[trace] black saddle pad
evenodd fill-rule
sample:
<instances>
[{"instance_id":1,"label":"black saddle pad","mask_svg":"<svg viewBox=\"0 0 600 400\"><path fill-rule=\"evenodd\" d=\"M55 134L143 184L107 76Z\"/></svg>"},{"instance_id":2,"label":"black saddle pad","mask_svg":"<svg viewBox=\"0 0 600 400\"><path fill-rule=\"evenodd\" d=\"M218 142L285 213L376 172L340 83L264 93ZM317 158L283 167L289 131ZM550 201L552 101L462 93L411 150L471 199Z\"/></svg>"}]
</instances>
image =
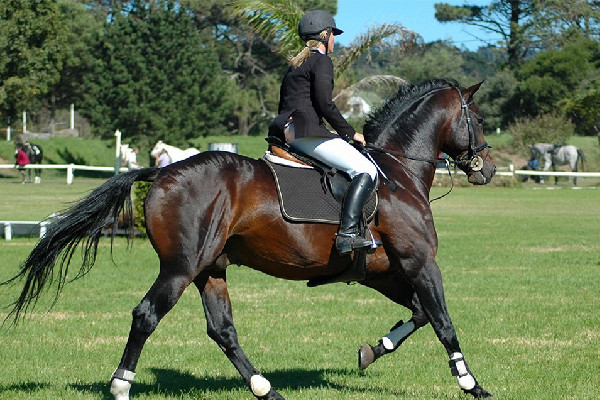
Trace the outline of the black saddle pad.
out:
<instances>
[{"instance_id":1,"label":"black saddle pad","mask_svg":"<svg viewBox=\"0 0 600 400\"><path fill-rule=\"evenodd\" d=\"M271 170L276 183L281 210L285 219L296 222L312 222L333 224L340 225L341 204L333 195L328 185L323 185L321 173L315 169L291 167L274 163L264 160ZM376 192L365 204L363 212L369 222L374 216L377 208L378 200Z\"/></svg>"}]
</instances>

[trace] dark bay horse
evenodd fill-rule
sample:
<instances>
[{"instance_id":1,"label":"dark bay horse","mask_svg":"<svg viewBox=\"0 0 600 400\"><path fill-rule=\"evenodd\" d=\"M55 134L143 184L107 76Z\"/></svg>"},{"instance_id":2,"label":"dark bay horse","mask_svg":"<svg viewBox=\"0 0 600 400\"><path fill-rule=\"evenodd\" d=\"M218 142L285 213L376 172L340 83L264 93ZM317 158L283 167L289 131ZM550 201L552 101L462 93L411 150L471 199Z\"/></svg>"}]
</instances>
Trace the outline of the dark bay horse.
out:
<instances>
[{"instance_id":1,"label":"dark bay horse","mask_svg":"<svg viewBox=\"0 0 600 400\"><path fill-rule=\"evenodd\" d=\"M160 271L155 282L133 311L131 328L123 355L111 380L111 393L119 400L129 399L129 392L144 344L164 316L171 310L187 287L193 283L200 293L207 322L207 332L237 369L254 396L259 399L283 399L247 357L240 346L233 321L225 271L230 264L244 265L282 279L307 280L341 273L350 265L351 255L337 255L334 244L336 226L313 223L293 223L282 218L273 177L265 162L226 152L205 152L162 169L148 168L135 170L113 177L55 220L21 267L20 273L9 281L24 279L24 287L10 315L17 321L34 303L48 282L54 280L59 289L65 283L70 260L77 245L82 242L85 250L78 276L84 275L93 265L102 228L127 207L131 185L136 181L153 181L145 202L147 232L160 260ZM393 351L416 330L430 323L448 355L451 370L462 390L478 398L492 396L480 386L467 365L445 303L441 272L436 262L437 240L429 198L439 152L447 153L473 184L488 184L495 173L495 166L483 136L482 119L472 99L480 84L464 89L453 81L437 79L414 85L406 85L367 121L364 131L370 153L390 181L398 186L394 192L390 183L379 186L379 217L369 224L373 235L383 243L373 255L367 256L367 275L360 283L379 292L394 302L411 310L412 318L406 322L399 321L375 346L365 344L359 350L359 367L363 369L380 357Z\"/></svg>"}]
</instances>

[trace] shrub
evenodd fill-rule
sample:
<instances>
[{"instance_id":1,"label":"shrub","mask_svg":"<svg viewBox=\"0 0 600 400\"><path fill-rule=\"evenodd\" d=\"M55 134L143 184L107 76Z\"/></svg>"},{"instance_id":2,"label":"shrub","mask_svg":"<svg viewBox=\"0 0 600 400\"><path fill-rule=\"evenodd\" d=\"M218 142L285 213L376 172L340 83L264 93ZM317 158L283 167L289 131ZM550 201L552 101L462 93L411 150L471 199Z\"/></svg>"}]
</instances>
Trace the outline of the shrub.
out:
<instances>
[{"instance_id":1,"label":"shrub","mask_svg":"<svg viewBox=\"0 0 600 400\"><path fill-rule=\"evenodd\" d=\"M535 143L542 142L547 143L566 144L567 140L574 135L574 124L567 119L554 113L549 113L530 118L519 118L513 123L509 125L508 129L513 136L513 145L518 148L526 149Z\"/></svg>"},{"instance_id":2,"label":"shrub","mask_svg":"<svg viewBox=\"0 0 600 400\"><path fill-rule=\"evenodd\" d=\"M134 196L133 200L134 212L134 221L136 230L139 230L144 237L146 234L146 230L144 210L144 205L147 194L153 183L149 182L137 181L139 182L135 182L134 189Z\"/></svg>"}]
</instances>

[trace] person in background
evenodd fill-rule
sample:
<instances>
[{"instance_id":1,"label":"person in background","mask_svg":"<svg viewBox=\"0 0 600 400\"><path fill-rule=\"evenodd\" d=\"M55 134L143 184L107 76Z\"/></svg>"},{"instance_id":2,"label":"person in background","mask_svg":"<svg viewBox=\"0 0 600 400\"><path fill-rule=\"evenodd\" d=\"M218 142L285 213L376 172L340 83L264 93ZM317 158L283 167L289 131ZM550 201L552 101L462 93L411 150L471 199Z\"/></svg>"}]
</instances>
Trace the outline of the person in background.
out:
<instances>
[{"instance_id":1,"label":"person in background","mask_svg":"<svg viewBox=\"0 0 600 400\"><path fill-rule=\"evenodd\" d=\"M19 145L17 146L15 167L18 167L19 171L20 171L22 176L22 180L21 184L25 184L26 182L26 171L25 166L31 163L26 153L23 148L23 145Z\"/></svg>"},{"instance_id":2,"label":"person in background","mask_svg":"<svg viewBox=\"0 0 600 400\"><path fill-rule=\"evenodd\" d=\"M335 239L335 246L338 254L348 254L355 250L366 250L373 247L376 243L359 234L359 222L362 216L362 208L374 191L377 174L376 167L349 142L354 141L362 146L366 144L363 135L355 130L344 118L332 99L334 73L332 60L328 55L334 49L334 37L344 32L337 28L333 17L325 11L315 10L306 13L299 22L298 33L305 43L305 48L289 60L290 66L282 81L278 115L269 127L269 134L287 142L292 149L316 158L329 166L345 172L352 179L343 201L340 226ZM326 120L336 132L329 131L325 125Z\"/></svg>"},{"instance_id":3,"label":"person in background","mask_svg":"<svg viewBox=\"0 0 600 400\"><path fill-rule=\"evenodd\" d=\"M138 147L134 147L130 153L129 153L127 161L128 166L127 164L128 169L138 169L141 167L140 166L137 161L137 154L139 153L139 149Z\"/></svg>"},{"instance_id":4,"label":"person in background","mask_svg":"<svg viewBox=\"0 0 600 400\"><path fill-rule=\"evenodd\" d=\"M167 166L171 163L171 159L167 153L166 149L163 149L159 154L157 158L156 159L156 165L158 168L162 168Z\"/></svg>"}]
</instances>

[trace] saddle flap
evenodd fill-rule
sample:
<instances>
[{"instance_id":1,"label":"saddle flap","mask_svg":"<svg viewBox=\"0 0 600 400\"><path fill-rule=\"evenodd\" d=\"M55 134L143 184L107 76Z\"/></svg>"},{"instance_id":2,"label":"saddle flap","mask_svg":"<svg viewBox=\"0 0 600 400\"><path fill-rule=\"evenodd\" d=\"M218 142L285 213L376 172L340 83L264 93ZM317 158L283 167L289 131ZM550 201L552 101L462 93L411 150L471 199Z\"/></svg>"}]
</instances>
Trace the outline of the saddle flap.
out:
<instances>
[{"instance_id":1,"label":"saddle flap","mask_svg":"<svg viewBox=\"0 0 600 400\"><path fill-rule=\"evenodd\" d=\"M323 185L323 173L314 168L301 168L272 163L264 157L264 162L268 165L274 177L282 214L285 219L296 222L315 222L339 225L342 206L342 200L349 182L344 176L339 173L327 179L328 184ZM367 221L374 218L378 203L378 197L376 193L365 204L363 212Z\"/></svg>"}]
</instances>

